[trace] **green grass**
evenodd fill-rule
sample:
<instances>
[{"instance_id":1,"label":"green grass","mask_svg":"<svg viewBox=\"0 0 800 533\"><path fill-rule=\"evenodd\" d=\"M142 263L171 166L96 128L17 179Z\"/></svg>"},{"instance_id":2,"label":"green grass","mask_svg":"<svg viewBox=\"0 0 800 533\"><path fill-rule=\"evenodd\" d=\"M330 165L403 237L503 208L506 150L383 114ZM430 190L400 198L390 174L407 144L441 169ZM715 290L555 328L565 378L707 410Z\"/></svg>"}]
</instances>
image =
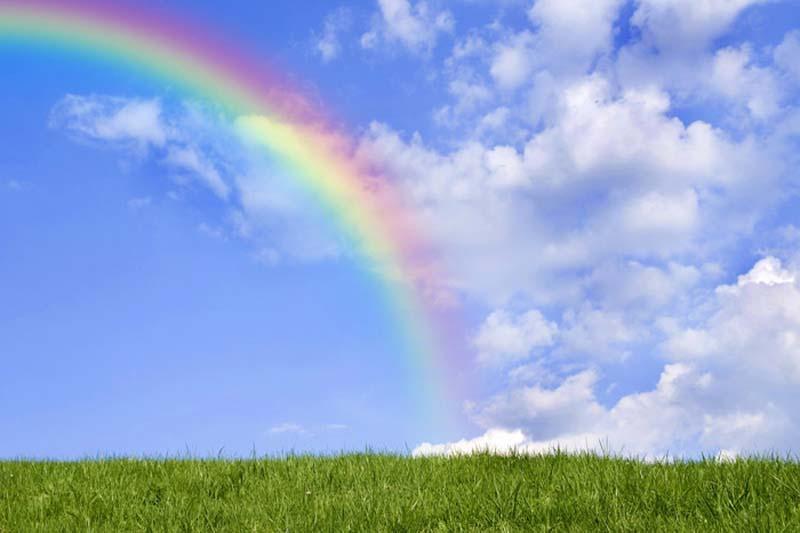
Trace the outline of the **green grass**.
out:
<instances>
[{"instance_id":1,"label":"green grass","mask_svg":"<svg viewBox=\"0 0 800 533\"><path fill-rule=\"evenodd\" d=\"M487 455L452 458L412 458L387 455L360 454L325 458L305 456L257 460L101 460L74 462L0 461L0 532L65 531L621 531L800 531L800 464L776 459L750 459L727 463L708 461L649 464L628 460L583 456L554 455L531 457L502 457Z\"/></svg>"}]
</instances>

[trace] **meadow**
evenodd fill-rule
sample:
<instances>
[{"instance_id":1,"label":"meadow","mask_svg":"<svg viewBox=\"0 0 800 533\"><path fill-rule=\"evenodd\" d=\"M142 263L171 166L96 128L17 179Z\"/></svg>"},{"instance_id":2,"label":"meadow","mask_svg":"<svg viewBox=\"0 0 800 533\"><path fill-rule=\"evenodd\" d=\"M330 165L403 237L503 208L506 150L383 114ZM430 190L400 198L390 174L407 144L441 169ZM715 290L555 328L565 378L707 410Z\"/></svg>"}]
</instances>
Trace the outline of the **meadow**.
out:
<instances>
[{"instance_id":1,"label":"meadow","mask_svg":"<svg viewBox=\"0 0 800 533\"><path fill-rule=\"evenodd\" d=\"M326 457L296 456L268 459L233 460L165 459L105 459L70 462L0 461L0 532L63 531L399 531L800 531L800 463L773 458L748 459L726 462L711 460L651 463L590 455L494 456L488 454L450 458L414 458L396 455L357 454Z\"/></svg>"}]
</instances>

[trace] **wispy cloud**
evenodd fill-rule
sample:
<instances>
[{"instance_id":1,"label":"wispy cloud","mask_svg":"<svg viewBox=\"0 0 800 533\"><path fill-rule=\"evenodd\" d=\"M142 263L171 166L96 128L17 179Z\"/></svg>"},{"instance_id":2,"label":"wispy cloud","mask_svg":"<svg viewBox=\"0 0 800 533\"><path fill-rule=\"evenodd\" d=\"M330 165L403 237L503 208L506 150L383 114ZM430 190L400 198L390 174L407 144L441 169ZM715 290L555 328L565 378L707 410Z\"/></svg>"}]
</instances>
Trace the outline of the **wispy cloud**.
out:
<instances>
[{"instance_id":1,"label":"wispy cloud","mask_svg":"<svg viewBox=\"0 0 800 533\"><path fill-rule=\"evenodd\" d=\"M152 204L152 198L148 196L144 197L137 197L129 199L127 203L129 209L133 211L139 211L144 209L148 207Z\"/></svg>"},{"instance_id":2,"label":"wispy cloud","mask_svg":"<svg viewBox=\"0 0 800 533\"><path fill-rule=\"evenodd\" d=\"M5 182L6 188L12 191L19 192L17 191L21 191L24 189L24 185L20 182L12 179L13 180L8 180Z\"/></svg>"},{"instance_id":3,"label":"wispy cloud","mask_svg":"<svg viewBox=\"0 0 800 533\"><path fill-rule=\"evenodd\" d=\"M315 53L319 55L323 62L329 62L337 58L341 54L343 46L341 41L342 35L352 28L353 18L352 12L347 8L343 7L339 7L326 16L321 34L312 36Z\"/></svg>"},{"instance_id":4,"label":"wispy cloud","mask_svg":"<svg viewBox=\"0 0 800 533\"><path fill-rule=\"evenodd\" d=\"M285 434L303 434L307 432L300 424L290 422L286 422L281 424L274 426L269 429L269 433L276 435Z\"/></svg>"}]
</instances>

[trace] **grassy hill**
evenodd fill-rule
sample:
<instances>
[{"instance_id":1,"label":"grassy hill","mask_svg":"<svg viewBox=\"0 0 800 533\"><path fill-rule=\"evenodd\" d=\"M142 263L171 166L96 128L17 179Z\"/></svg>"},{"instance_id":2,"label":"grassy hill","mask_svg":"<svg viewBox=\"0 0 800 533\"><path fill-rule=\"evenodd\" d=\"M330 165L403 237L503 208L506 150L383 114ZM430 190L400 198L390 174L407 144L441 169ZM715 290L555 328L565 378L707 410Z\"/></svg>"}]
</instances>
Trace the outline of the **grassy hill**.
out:
<instances>
[{"instance_id":1,"label":"grassy hill","mask_svg":"<svg viewBox=\"0 0 800 533\"><path fill-rule=\"evenodd\" d=\"M710 461L648 464L636 461L585 456L502 457L486 455L445 459L360 454L326 458L310 457L246 460L107 460L62 462L0 461L0 532L76 531L612 531L800 531L800 464L776 459L751 459L725 463Z\"/></svg>"}]
</instances>

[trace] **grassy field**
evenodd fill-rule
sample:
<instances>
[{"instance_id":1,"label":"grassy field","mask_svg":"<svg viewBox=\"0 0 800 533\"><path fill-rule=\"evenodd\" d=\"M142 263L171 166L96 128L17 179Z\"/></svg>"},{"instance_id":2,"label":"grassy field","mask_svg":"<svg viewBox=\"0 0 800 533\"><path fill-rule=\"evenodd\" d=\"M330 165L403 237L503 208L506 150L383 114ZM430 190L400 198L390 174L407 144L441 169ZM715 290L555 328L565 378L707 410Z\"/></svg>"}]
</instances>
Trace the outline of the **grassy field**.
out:
<instances>
[{"instance_id":1,"label":"grassy field","mask_svg":"<svg viewBox=\"0 0 800 533\"><path fill-rule=\"evenodd\" d=\"M0 462L0 532L71 531L572 531L800 531L800 464L775 459L743 460L727 463L711 461L659 464L585 456L502 457L486 455L446 459L362 454L327 458L307 457L255 460L105 460L63 463L14 461Z\"/></svg>"}]
</instances>

